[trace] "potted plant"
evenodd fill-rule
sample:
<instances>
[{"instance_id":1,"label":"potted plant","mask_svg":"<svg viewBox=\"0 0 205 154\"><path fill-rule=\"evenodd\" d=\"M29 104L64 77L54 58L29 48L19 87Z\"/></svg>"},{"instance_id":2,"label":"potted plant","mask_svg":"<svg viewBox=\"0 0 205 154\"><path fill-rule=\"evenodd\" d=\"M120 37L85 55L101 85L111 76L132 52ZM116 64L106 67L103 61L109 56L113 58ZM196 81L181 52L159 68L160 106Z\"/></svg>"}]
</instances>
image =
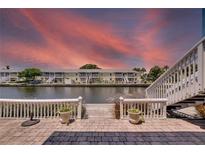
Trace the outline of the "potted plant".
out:
<instances>
[{"instance_id":1,"label":"potted plant","mask_svg":"<svg viewBox=\"0 0 205 154\"><path fill-rule=\"evenodd\" d=\"M66 124L64 123L69 124L70 120L71 112L72 114L72 109L69 107L64 107L59 110L60 120L62 124Z\"/></svg>"},{"instance_id":2,"label":"potted plant","mask_svg":"<svg viewBox=\"0 0 205 154\"><path fill-rule=\"evenodd\" d=\"M143 120L143 118L141 114L143 113L138 109L130 108L132 109L128 109L129 121L134 124L137 124L142 122Z\"/></svg>"}]
</instances>

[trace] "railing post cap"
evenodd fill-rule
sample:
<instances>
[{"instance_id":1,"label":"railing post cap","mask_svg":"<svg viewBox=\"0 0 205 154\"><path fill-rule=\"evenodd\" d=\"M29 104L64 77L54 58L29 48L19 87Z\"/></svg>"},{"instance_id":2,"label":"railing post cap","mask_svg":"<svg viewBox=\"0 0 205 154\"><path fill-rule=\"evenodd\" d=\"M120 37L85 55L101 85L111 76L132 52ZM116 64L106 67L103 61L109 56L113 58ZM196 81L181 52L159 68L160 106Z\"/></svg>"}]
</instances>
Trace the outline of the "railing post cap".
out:
<instances>
[{"instance_id":1,"label":"railing post cap","mask_svg":"<svg viewBox=\"0 0 205 154\"><path fill-rule=\"evenodd\" d=\"M124 98L122 96L118 99L123 100Z\"/></svg>"},{"instance_id":2,"label":"railing post cap","mask_svg":"<svg viewBox=\"0 0 205 154\"><path fill-rule=\"evenodd\" d=\"M80 96L77 98L80 100L82 100L82 97Z\"/></svg>"}]
</instances>

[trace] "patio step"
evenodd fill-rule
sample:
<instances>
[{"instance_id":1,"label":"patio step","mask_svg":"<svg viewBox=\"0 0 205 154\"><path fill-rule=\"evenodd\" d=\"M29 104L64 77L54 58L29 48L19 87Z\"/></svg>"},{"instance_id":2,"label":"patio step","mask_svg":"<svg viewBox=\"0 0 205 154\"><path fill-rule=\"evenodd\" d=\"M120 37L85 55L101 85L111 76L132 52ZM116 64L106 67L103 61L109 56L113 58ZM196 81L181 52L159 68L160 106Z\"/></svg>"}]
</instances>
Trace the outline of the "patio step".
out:
<instances>
[{"instance_id":1,"label":"patio step","mask_svg":"<svg viewBox=\"0 0 205 154\"><path fill-rule=\"evenodd\" d=\"M86 104L86 113L89 119L90 118L106 118L110 119L114 118L114 106L116 105L112 104Z\"/></svg>"}]
</instances>

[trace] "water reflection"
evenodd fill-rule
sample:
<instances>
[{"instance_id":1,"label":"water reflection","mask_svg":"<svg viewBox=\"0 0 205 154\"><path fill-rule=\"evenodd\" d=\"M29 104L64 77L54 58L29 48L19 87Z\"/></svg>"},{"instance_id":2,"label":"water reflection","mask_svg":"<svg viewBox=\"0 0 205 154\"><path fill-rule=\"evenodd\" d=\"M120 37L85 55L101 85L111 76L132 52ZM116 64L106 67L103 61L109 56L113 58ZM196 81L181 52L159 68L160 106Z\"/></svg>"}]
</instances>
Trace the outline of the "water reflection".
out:
<instances>
[{"instance_id":1,"label":"water reflection","mask_svg":"<svg viewBox=\"0 0 205 154\"><path fill-rule=\"evenodd\" d=\"M21 93L25 93L25 95L31 95L31 96L35 95L37 91L36 87L20 87L18 88Z\"/></svg>"},{"instance_id":2,"label":"water reflection","mask_svg":"<svg viewBox=\"0 0 205 154\"><path fill-rule=\"evenodd\" d=\"M79 96L83 97L86 103L109 103L114 101L120 97L121 95L125 98L144 98L145 96L145 88L139 87L0 87L0 98L29 98L34 99L32 98L38 99L38 98L42 99L65 98L75 98Z\"/></svg>"}]
</instances>

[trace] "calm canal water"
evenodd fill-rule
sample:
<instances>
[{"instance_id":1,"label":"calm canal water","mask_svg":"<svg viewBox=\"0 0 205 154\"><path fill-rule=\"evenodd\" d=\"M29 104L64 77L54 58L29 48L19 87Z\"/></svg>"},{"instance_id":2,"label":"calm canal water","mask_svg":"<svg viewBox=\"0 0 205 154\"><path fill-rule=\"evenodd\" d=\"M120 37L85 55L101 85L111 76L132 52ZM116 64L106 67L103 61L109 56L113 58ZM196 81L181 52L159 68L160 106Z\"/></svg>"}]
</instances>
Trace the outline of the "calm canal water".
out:
<instances>
[{"instance_id":1,"label":"calm canal water","mask_svg":"<svg viewBox=\"0 0 205 154\"><path fill-rule=\"evenodd\" d=\"M83 97L86 103L110 103L114 101L121 96L125 97L126 98L144 98L145 96L145 88L143 87L0 87L0 98L11 98L42 99L50 99L71 98L75 98L79 96Z\"/></svg>"}]
</instances>

